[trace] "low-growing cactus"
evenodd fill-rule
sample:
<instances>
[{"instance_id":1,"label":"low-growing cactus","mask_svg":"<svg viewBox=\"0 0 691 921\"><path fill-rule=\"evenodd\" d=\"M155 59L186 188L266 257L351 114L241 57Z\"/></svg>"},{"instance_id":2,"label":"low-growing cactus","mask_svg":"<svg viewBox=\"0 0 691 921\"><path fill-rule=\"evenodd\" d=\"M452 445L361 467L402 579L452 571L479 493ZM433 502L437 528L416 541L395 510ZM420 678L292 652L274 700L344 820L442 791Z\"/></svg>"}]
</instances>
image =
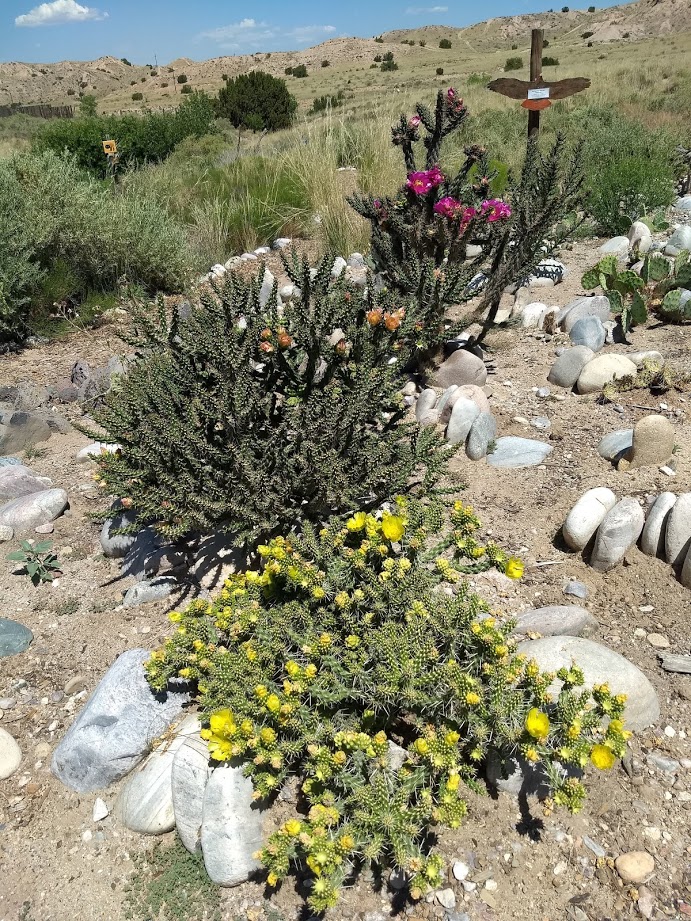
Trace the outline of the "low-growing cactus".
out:
<instances>
[{"instance_id":1,"label":"low-growing cactus","mask_svg":"<svg viewBox=\"0 0 691 921\"><path fill-rule=\"evenodd\" d=\"M583 274L581 283L585 290L593 290L600 286L609 300L612 312L620 317L623 330L627 332L632 326L646 322L648 315L646 303L643 293L645 281L631 269L620 270L615 255L607 255L592 268Z\"/></svg>"},{"instance_id":2,"label":"low-growing cactus","mask_svg":"<svg viewBox=\"0 0 691 921\"><path fill-rule=\"evenodd\" d=\"M440 500L399 500L374 515L363 511L319 531L307 525L301 534L277 538L259 548L260 566L231 576L215 602L198 601L169 616L178 629L145 665L152 689L163 692L171 679L183 678L195 685L213 761L242 760L258 799L273 798L292 775L301 785L295 811L257 853L267 869L269 886L277 886L295 865L308 867L313 876L309 906L320 913L336 903L340 886L364 864L398 867L407 877L412 898L442 883L442 858L431 848L433 826L458 827L467 812L466 791L481 792L480 770L488 757L521 757L544 769L555 803L577 812L586 793L583 784L565 769L610 768L625 750L624 698L612 695L606 685L585 691L583 674L576 665L557 673L564 686L556 698L548 690L554 678L519 653L511 637L514 621L499 619L463 580L463 574L494 567L518 579L524 565L495 545L478 541L480 524L472 509L457 501L447 516Z\"/></svg>"},{"instance_id":3,"label":"low-growing cactus","mask_svg":"<svg viewBox=\"0 0 691 921\"><path fill-rule=\"evenodd\" d=\"M649 286L653 286L650 302L651 308L665 319L675 322L683 322L691 320L691 295L687 294L691 287L691 260L689 252L683 250L673 261L658 254L646 257L642 271L642 277Z\"/></svg>"}]
</instances>

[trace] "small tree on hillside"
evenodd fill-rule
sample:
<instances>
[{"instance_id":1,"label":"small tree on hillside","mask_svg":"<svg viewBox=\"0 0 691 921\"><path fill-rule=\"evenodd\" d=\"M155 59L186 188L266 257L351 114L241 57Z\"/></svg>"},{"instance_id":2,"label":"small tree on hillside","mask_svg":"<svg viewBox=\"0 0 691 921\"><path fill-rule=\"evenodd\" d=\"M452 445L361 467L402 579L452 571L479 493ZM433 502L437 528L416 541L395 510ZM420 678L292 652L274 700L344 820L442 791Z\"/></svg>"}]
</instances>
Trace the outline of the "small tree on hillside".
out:
<instances>
[{"instance_id":1,"label":"small tree on hillside","mask_svg":"<svg viewBox=\"0 0 691 921\"><path fill-rule=\"evenodd\" d=\"M80 115L84 117L95 117L97 114L97 104L96 97L92 95L86 95L81 98L79 107Z\"/></svg>"},{"instance_id":2,"label":"small tree on hillside","mask_svg":"<svg viewBox=\"0 0 691 921\"><path fill-rule=\"evenodd\" d=\"M216 113L218 117L228 118L235 128L273 131L288 127L292 124L298 101L289 92L285 81L260 71L253 71L248 74L243 74L227 81L219 92L216 102Z\"/></svg>"},{"instance_id":3,"label":"small tree on hillside","mask_svg":"<svg viewBox=\"0 0 691 921\"><path fill-rule=\"evenodd\" d=\"M451 41L448 39L442 39L439 43L439 48L442 49L446 50L451 49L452 45Z\"/></svg>"}]
</instances>

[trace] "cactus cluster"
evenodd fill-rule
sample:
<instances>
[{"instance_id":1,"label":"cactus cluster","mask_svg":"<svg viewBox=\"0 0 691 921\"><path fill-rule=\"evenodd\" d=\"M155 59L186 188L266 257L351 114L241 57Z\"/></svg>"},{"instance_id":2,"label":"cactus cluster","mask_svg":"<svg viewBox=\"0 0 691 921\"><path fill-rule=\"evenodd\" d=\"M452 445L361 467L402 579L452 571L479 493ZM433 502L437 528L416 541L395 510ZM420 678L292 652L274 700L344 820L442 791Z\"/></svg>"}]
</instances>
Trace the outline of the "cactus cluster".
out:
<instances>
[{"instance_id":1,"label":"cactus cluster","mask_svg":"<svg viewBox=\"0 0 691 921\"><path fill-rule=\"evenodd\" d=\"M631 269L620 270L616 256L608 255L583 274L581 283L585 291L601 287L609 301L612 312L620 317L623 330L627 332L632 326L645 323L648 316L646 301L644 294L645 282L641 276Z\"/></svg>"},{"instance_id":2,"label":"cactus cluster","mask_svg":"<svg viewBox=\"0 0 691 921\"><path fill-rule=\"evenodd\" d=\"M340 887L366 863L399 868L407 877L412 898L442 883L443 860L431 847L430 832L434 826L458 827L467 812L466 792L479 791L482 766L488 757L518 755L543 766L553 789L554 802L577 811L585 793L582 782L566 775L565 766L609 768L623 753L627 736L622 723L624 698L613 696L605 685L587 692L577 666L558 672L564 689L555 697L548 691L554 678L518 652L510 634L515 623L498 615L470 589L463 575L494 567L514 578L522 576L523 564L492 543L480 541L481 524L471 508L459 501L448 510L440 498L399 499L375 513L362 511L318 531L307 524L301 534L275 538L258 548L258 566L231 576L214 602L198 600L170 616L176 631L145 665L152 689L162 692L173 678L187 679L196 690L212 760L240 759L259 799L273 798L291 777L299 778L300 791L294 815L270 836L259 853L270 886L278 886L295 865L308 867L313 877L309 903L319 913L336 904Z\"/></svg>"},{"instance_id":3,"label":"cactus cluster","mask_svg":"<svg viewBox=\"0 0 691 921\"><path fill-rule=\"evenodd\" d=\"M688 251L681 251L672 262L670 258L656 254L648 256L644 262L642 276L648 286L652 288L650 300L650 307L663 318L675 322L685 322L691 320L691 295L687 294L691 287L691 256Z\"/></svg>"}]
</instances>

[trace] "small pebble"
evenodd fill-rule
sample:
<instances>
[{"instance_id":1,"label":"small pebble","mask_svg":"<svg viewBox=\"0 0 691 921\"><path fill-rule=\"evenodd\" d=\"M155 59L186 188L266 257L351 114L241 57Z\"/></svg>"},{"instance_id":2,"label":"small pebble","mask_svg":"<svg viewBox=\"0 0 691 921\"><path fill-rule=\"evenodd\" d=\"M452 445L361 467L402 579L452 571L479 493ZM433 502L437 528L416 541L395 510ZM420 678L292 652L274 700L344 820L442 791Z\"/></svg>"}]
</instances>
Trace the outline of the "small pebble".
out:
<instances>
[{"instance_id":1,"label":"small pebble","mask_svg":"<svg viewBox=\"0 0 691 921\"><path fill-rule=\"evenodd\" d=\"M587 599L589 593L586 585L579 581L571 580L564 589L564 594L571 595L583 599Z\"/></svg>"},{"instance_id":2,"label":"small pebble","mask_svg":"<svg viewBox=\"0 0 691 921\"><path fill-rule=\"evenodd\" d=\"M498 888L498 883L494 879L490 878L485 883L485 889L489 891L496 891Z\"/></svg>"},{"instance_id":3,"label":"small pebble","mask_svg":"<svg viewBox=\"0 0 691 921\"><path fill-rule=\"evenodd\" d=\"M669 648L670 644L669 640L663 635L655 633L647 634L647 640L650 645L657 649L664 649Z\"/></svg>"},{"instance_id":4,"label":"small pebble","mask_svg":"<svg viewBox=\"0 0 691 921\"><path fill-rule=\"evenodd\" d=\"M453 875L456 880L461 881L466 879L470 872L470 867L465 863L461 861L457 861L453 863L452 869Z\"/></svg>"}]
</instances>

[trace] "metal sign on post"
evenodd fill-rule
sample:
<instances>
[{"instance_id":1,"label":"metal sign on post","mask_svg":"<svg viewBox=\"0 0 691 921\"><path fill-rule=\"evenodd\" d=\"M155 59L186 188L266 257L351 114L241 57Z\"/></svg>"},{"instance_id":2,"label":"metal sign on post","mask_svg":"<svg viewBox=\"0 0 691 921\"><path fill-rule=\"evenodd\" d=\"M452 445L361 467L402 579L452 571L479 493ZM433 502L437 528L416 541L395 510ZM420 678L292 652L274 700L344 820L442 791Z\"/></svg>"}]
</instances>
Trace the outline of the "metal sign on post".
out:
<instances>
[{"instance_id":1,"label":"metal sign on post","mask_svg":"<svg viewBox=\"0 0 691 921\"><path fill-rule=\"evenodd\" d=\"M540 124L540 112L550 106L554 100L560 100L576 94L590 87L591 81L586 78L579 77L550 82L543 80L542 72L543 31L535 28L532 32L531 44L530 81L525 81L514 78L500 78L489 83L487 88L502 95L521 101L522 107L528 110L528 137L538 133Z\"/></svg>"}]
</instances>

